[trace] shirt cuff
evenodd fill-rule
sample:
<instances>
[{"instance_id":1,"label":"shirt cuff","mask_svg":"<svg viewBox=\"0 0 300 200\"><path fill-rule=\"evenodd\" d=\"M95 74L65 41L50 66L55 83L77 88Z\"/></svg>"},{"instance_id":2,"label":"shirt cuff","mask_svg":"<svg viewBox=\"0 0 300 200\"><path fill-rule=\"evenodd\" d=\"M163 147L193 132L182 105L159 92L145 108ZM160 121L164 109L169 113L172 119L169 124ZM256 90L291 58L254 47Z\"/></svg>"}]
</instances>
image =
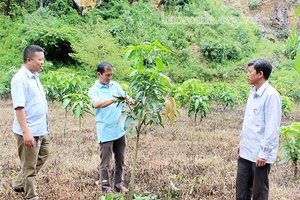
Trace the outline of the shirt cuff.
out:
<instances>
[{"instance_id":1,"label":"shirt cuff","mask_svg":"<svg viewBox=\"0 0 300 200\"><path fill-rule=\"evenodd\" d=\"M267 157L268 153L261 151L260 151L258 155L258 157L262 158L266 160L267 160Z\"/></svg>"}]
</instances>

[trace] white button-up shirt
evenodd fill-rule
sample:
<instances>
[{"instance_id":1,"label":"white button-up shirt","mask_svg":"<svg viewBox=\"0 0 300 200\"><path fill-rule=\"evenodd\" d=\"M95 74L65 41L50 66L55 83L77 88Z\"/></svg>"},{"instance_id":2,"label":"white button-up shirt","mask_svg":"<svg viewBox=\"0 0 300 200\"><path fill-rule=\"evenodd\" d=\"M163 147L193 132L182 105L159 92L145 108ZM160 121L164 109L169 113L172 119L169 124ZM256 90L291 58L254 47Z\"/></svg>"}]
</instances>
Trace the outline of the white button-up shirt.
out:
<instances>
[{"instance_id":1,"label":"white button-up shirt","mask_svg":"<svg viewBox=\"0 0 300 200\"><path fill-rule=\"evenodd\" d=\"M44 135L48 133L48 125L47 116L48 108L44 90L40 82L38 77L38 73L34 74L29 71L25 66L22 66L20 70L16 73L12 79L11 84L11 92L13 104L14 109L18 107L23 107L26 115L26 121L29 128L33 136L40 136ZM20 135L24 135L16 116L16 111L14 110L14 113L13 132Z\"/></svg>"},{"instance_id":2,"label":"white button-up shirt","mask_svg":"<svg viewBox=\"0 0 300 200\"><path fill-rule=\"evenodd\" d=\"M258 157L266 159L266 163L274 163L278 152L279 144L279 133L282 111L282 102L280 94L266 81L257 91L254 87L249 96L245 113L244 118L243 126L241 135L240 148L240 157L253 162L256 162L257 158Z\"/></svg>"}]
</instances>

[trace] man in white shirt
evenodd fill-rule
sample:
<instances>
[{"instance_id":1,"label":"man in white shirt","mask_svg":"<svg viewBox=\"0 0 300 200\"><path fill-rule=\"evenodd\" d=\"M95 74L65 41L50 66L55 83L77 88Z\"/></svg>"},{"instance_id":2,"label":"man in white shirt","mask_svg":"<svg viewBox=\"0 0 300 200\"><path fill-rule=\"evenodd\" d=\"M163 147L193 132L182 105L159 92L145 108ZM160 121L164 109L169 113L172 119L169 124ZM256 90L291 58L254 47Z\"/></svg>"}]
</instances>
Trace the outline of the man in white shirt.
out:
<instances>
[{"instance_id":1,"label":"man in white shirt","mask_svg":"<svg viewBox=\"0 0 300 200\"><path fill-rule=\"evenodd\" d=\"M48 127L48 120L47 116L48 112L48 107L44 91L37 74L42 70L44 62L44 50L40 46L34 45L30 45L24 49L23 55L24 63L17 73L13 77L11 83L11 92L14 111L14 117L13 128L12 130L17 141L18 155L21 162L21 170L17 176L13 181L12 188L15 192L24 192L25 200L38 200L38 195L36 191L35 179L36 175L48 158L49 150Z\"/></svg>"},{"instance_id":2,"label":"man in white shirt","mask_svg":"<svg viewBox=\"0 0 300 200\"><path fill-rule=\"evenodd\" d=\"M270 170L270 164L275 162L279 146L279 133L282 111L281 109L282 103L280 94L269 84L268 79L273 67L270 62L263 58L252 59L247 65L248 67L247 79L248 77L248 82L254 86L248 98L244 119L240 143L237 152L239 154L236 184L236 199L239 200L261 200L267 200L269 192L269 182L268 177Z\"/></svg>"}]
</instances>

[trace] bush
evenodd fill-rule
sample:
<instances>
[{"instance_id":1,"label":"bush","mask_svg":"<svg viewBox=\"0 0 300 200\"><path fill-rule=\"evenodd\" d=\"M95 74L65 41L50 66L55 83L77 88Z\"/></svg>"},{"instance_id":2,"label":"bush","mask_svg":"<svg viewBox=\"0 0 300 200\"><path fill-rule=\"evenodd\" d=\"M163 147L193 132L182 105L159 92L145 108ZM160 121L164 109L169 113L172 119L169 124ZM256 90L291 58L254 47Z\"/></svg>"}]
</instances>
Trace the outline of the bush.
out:
<instances>
[{"instance_id":1,"label":"bush","mask_svg":"<svg viewBox=\"0 0 300 200\"><path fill-rule=\"evenodd\" d=\"M238 43L228 43L222 42L218 40L209 39L205 39L201 41L200 45L202 53L207 59L213 62L221 63L225 61L226 60L236 60L240 58L241 54L241 48L240 48Z\"/></svg>"},{"instance_id":2,"label":"bush","mask_svg":"<svg viewBox=\"0 0 300 200\"><path fill-rule=\"evenodd\" d=\"M104 2L101 4L98 10L98 14L105 20L112 19L116 19L120 17L125 11L124 7L128 8L129 5L128 0L113 0L115 1Z\"/></svg>"},{"instance_id":3,"label":"bush","mask_svg":"<svg viewBox=\"0 0 300 200\"><path fill-rule=\"evenodd\" d=\"M144 3L139 1L134 4L130 6L123 4L124 14L120 15L118 19L111 19L107 20L107 28L114 37L118 39L119 44L123 46L134 45L138 45L143 42L152 42L156 40L166 42L167 44L168 40L167 37L170 33L165 27L162 22L160 14L156 10L153 4L149 3Z\"/></svg>"},{"instance_id":4,"label":"bush","mask_svg":"<svg viewBox=\"0 0 300 200\"><path fill-rule=\"evenodd\" d=\"M86 70L95 72L97 66L100 62L105 61L109 62L115 67L114 74L114 78L121 80L126 80L130 72L129 64L123 60L122 56L123 52L122 47L119 46L116 39L112 37L110 33L106 31L105 26L99 23L86 28L86 34L82 36L80 42L74 42L72 46L74 53L69 54L74 59L81 63Z\"/></svg>"},{"instance_id":5,"label":"bush","mask_svg":"<svg viewBox=\"0 0 300 200\"><path fill-rule=\"evenodd\" d=\"M8 93L10 93L10 85L11 79L13 76L17 71L17 70L10 69L12 70L4 71L0 71L0 96L4 95Z\"/></svg>"},{"instance_id":6,"label":"bush","mask_svg":"<svg viewBox=\"0 0 300 200\"><path fill-rule=\"evenodd\" d=\"M45 57L54 63L76 64L76 60L73 59L69 54L74 52L72 48L72 44L76 42L80 39L82 34L82 30L78 28L64 23L64 21L61 21L57 18L51 16L51 12L47 9L42 8L38 10L38 11L31 15L27 15L24 22L22 29L24 33L24 39L27 44L34 44L39 45L43 47L45 51Z\"/></svg>"},{"instance_id":7,"label":"bush","mask_svg":"<svg viewBox=\"0 0 300 200\"><path fill-rule=\"evenodd\" d=\"M233 107L241 104L242 102L243 104L243 98L245 98L241 95L240 91L229 85L225 83L217 83L210 86L209 89L208 94L211 100L215 101L218 104L216 105L221 105L225 111L226 106L227 107Z\"/></svg>"},{"instance_id":8,"label":"bush","mask_svg":"<svg viewBox=\"0 0 300 200\"><path fill-rule=\"evenodd\" d=\"M284 126L280 128L280 133L282 137L280 144L280 149L283 151L284 157L280 162L281 163L288 162L292 161L294 168L294 179L295 181L298 177L298 162L300 158L300 123L294 122L293 122L288 126Z\"/></svg>"},{"instance_id":9,"label":"bush","mask_svg":"<svg viewBox=\"0 0 300 200\"><path fill-rule=\"evenodd\" d=\"M0 15L0 22L1 26L0 33L0 41L1 45L0 52L0 70L6 71L11 69L12 67L17 69L20 65L20 60L22 63L22 52L25 47L22 40L22 33L20 29L20 22L16 20L17 21L13 21L10 17Z\"/></svg>"},{"instance_id":10,"label":"bush","mask_svg":"<svg viewBox=\"0 0 300 200\"><path fill-rule=\"evenodd\" d=\"M295 102L299 102L300 100L300 81L299 76L295 70L288 71L286 70L282 70L272 74L271 77L273 81L272 83L274 83L274 87L283 95L287 96L293 99Z\"/></svg>"},{"instance_id":11,"label":"bush","mask_svg":"<svg viewBox=\"0 0 300 200\"><path fill-rule=\"evenodd\" d=\"M248 0L248 3L250 10L254 10L260 6L261 6L261 0Z\"/></svg>"},{"instance_id":12,"label":"bush","mask_svg":"<svg viewBox=\"0 0 300 200\"><path fill-rule=\"evenodd\" d=\"M71 0L53 0L49 2L46 6L50 9L53 16L62 16L69 15L75 10L71 7L73 7L73 1Z\"/></svg>"},{"instance_id":13,"label":"bush","mask_svg":"<svg viewBox=\"0 0 300 200\"><path fill-rule=\"evenodd\" d=\"M289 59L287 60L286 60L279 64L276 64L275 67L279 70L290 70L288 71L293 70L295 69L295 60L291 60Z\"/></svg>"},{"instance_id":14,"label":"bush","mask_svg":"<svg viewBox=\"0 0 300 200\"><path fill-rule=\"evenodd\" d=\"M15 0L2 0L0 4L0 14L2 14L2 13L7 16L9 16L14 19L20 18L21 17L26 13L31 13L37 10L39 6L39 5L38 1L34 0L25 0L21 1Z\"/></svg>"}]
</instances>

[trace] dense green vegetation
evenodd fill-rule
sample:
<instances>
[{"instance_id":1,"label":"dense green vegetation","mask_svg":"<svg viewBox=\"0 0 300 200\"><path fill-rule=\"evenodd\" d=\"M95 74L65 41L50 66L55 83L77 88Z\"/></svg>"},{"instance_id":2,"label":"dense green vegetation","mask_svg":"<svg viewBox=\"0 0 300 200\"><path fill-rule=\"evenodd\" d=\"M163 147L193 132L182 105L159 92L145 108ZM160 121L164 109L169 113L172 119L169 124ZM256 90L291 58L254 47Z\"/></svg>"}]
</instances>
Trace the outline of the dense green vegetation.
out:
<instances>
[{"instance_id":1,"label":"dense green vegetation","mask_svg":"<svg viewBox=\"0 0 300 200\"><path fill-rule=\"evenodd\" d=\"M49 2L28 0L23 2L11 1L8 9L5 1L0 4L0 21L1 25L0 36L2 47L0 51L0 95L8 93L10 80L15 71L19 68L22 62L21 53L24 47L29 44L38 44L45 48L47 61L41 76L43 80L52 69L69 73L78 73L94 79L94 68L100 61L107 60L115 66L115 79L122 82L129 82L130 64L123 59L123 50L129 45L138 45L144 42L152 42L157 40L176 54L166 55L163 59L168 61L169 65L163 69L163 73L172 79L173 83L182 83L189 79L194 78L204 82L225 82L234 86L246 85L244 64L251 58L261 56L271 59L277 70L271 81L278 83L285 92L296 100L299 100L299 84L293 84L293 89L288 82L298 81L297 77L291 76L285 80L277 80L283 77L281 73L294 75L294 50L291 54L291 46L284 41L273 43L263 38L259 28L241 15L238 11L218 0L194 1L168 1L157 10L152 3L138 2L131 5L125 0L118 0L103 4L98 8L94 9L82 16L78 15L72 1L46 1Z\"/></svg>"},{"instance_id":2,"label":"dense green vegetation","mask_svg":"<svg viewBox=\"0 0 300 200\"><path fill-rule=\"evenodd\" d=\"M130 75L134 65L124 59L125 54L124 50L129 46L135 46L147 44L155 41L170 50L169 53L160 55L161 62L166 63L159 71L171 79L172 85L170 91L179 105L184 104L189 110L189 116L194 115L196 120L198 113L201 121L209 112L211 105L221 105L223 109L243 103L247 97L250 87L246 80L246 70L245 63L254 57L266 57L271 60L275 68L270 80L285 98L283 109L285 114L290 111L294 101L300 101L300 81L295 71L295 57L299 42L299 38L294 29L290 38L286 41L271 42L263 38L260 29L248 19L242 16L238 11L218 0L195 1L167 1L158 10L153 3L140 2L130 5L127 0L118 0L105 3L82 16L74 9L73 1L28 1L21 2L12 0L0 3L0 22L2 27L0 31L0 41L2 45L0 52L0 97L10 93L10 80L13 74L19 69L22 62L22 49L30 44L36 44L42 46L45 50L46 61L41 77L49 100L61 102L66 111L66 119L69 112L76 118L80 120L85 114L90 112L89 103L85 95L95 79L95 68L97 64L104 60L112 63L115 67L114 79L121 82L126 91L131 80ZM138 58L141 65L156 62L157 51L141 52ZM190 99L191 95L196 97Z\"/></svg>"}]
</instances>

